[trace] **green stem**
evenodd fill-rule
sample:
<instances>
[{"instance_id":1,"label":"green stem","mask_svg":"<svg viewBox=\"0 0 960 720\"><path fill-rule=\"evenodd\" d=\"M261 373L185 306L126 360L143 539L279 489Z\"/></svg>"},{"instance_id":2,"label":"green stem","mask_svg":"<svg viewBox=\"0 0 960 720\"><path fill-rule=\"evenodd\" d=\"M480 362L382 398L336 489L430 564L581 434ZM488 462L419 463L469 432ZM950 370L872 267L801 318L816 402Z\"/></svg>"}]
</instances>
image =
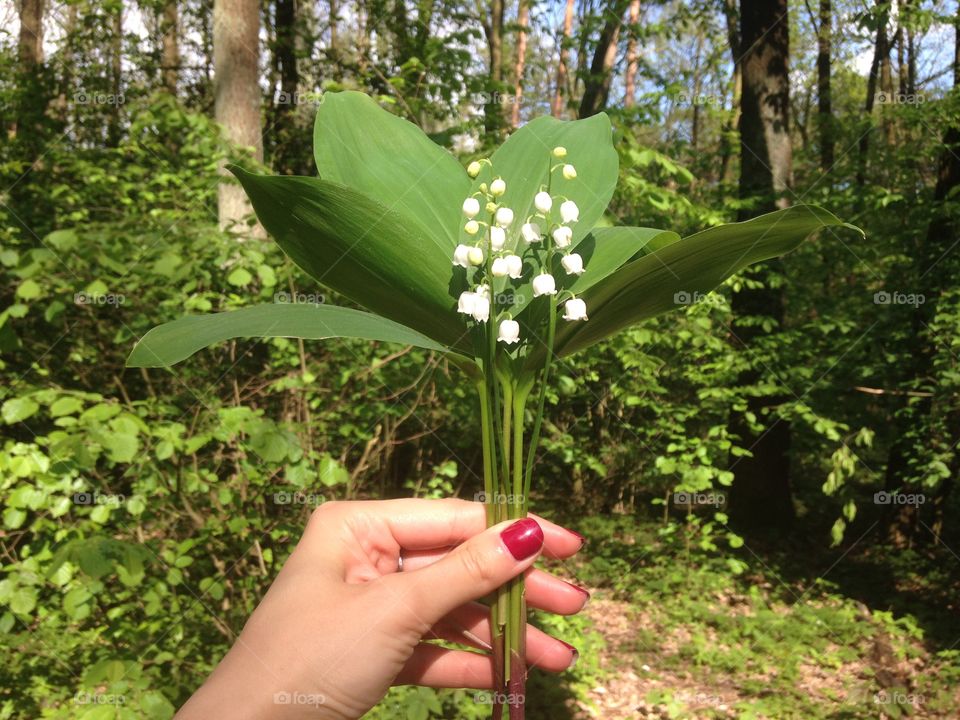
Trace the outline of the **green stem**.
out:
<instances>
[{"instance_id":1,"label":"green stem","mask_svg":"<svg viewBox=\"0 0 960 720\"><path fill-rule=\"evenodd\" d=\"M539 443L541 428L545 405L545 400L553 354L553 349L556 326L556 295L551 295L549 302L550 306L547 337L547 347L544 368L541 378L541 384L536 412L525 467L525 478L523 488L523 496L525 501L530 491L533 468Z\"/></svg>"}]
</instances>

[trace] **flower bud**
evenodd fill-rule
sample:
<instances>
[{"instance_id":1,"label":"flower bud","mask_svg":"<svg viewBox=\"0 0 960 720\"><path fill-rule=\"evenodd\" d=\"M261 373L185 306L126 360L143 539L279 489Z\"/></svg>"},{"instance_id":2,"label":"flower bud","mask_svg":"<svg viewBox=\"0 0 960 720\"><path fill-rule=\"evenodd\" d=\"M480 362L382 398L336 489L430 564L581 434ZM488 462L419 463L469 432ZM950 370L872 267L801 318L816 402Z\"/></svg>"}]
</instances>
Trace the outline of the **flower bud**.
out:
<instances>
[{"instance_id":1,"label":"flower bud","mask_svg":"<svg viewBox=\"0 0 960 720\"><path fill-rule=\"evenodd\" d=\"M567 151L565 147L561 146L558 146L553 149L552 153L555 158L561 159L567 156Z\"/></svg>"},{"instance_id":2,"label":"flower bud","mask_svg":"<svg viewBox=\"0 0 960 720\"><path fill-rule=\"evenodd\" d=\"M468 175L472 178L476 178L479 174L482 168L482 164L477 161L473 161L468 164L467 171Z\"/></svg>"},{"instance_id":3,"label":"flower bud","mask_svg":"<svg viewBox=\"0 0 960 720\"><path fill-rule=\"evenodd\" d=\"M491 201L486 203L485 208L486 212L492 214L496 212L498 205L494 202Z\"/></svg>"},{"instance_id":4,"label":"flower bud","mask_svg":"<svg viewBox=\"0 0 960 720\"><path fill-rule=\"evenodd\" d=\"M536 208L540 213L545 214L549 213L552 207L553 200L549 193L543 191L536 193L534 200L534 204Z\"/></svg>"},{"instance_id":5,"label":"flower bud","mask_svg":"<svg viewBox=\"0 0 960 720\"><path fill-rule=\"evenodd\" d=\"M499 251L503 249L505 242L505 232L503 228L494 226L490 228L490 235L491 249L494 251Z\"/></svg>"},{"instance_id":6,"label":"flower bud","mask_svg":"<svg viewBox=\"0 0 960 720\"><path fill-rule=\"evenodd\" d=\"M565 179L570 180L574 179L578 176L575 167L571 164L565 164L562 169L562 174Z\"/></svg>"},{"instance_id":7,"label":"flower bud","mask_svg":"<svg viewBox=\"0 0 960 720\"><path fill-rule=\"evenodd\" d=\"M465 223L464 228L465 232L469 235L476 235L480 228L479 223L475 220L469 220Z\"/></svg>"},{"instance_id":8,"label":"flower bud","mask_svg":"<svg viewBox=\"0 0 960 720\"><path fill-rule=\"evenodd\" d=\"M501 257L493 259L491 270L494 277L506 277L508 273L508 268L506 259Z\"/></svg>"},{"instance_id":9,"label":"flower bud","mask_svg":"<svg viewBox=\"0 0 960 720\"><path fill-rule=\"evenodd\" d=\"M554 277L546 272L533 278L532 285L534 298L543 295L553 295L557 293Z\"/></svg>"},{"instance_id":10,"label":"flower bud","mask_svg":"<svg viewBox=\"0 0 960 720\"><path fill-rule=\"evenodd\" d=\"M473 218L480 212L480 205L478 199L474 197L467 197L463 203L462 208L464 215L468 218Z\"/></svg>"},{"instance_id":11,"label":"flower bud","mask_svg":"<svg viewBox=\"0 0 960 720\"><path fill-rule=\"evenodd\" d=\"M489 319L490 307L490 300L486 297L475 293L473 302L472 315L477 322L485 322Z\"/></svg>"},{"instance_id":12,"label":"flower bud","mask_svg":"<svg viewBox=\"0 0 960 720\"><path fill-rule=\"evenodd\" d=\"M561 218L564 223L576 222L579 218L579 209L575 202L571 200L567 200L561 204L560 209Z\"/></svg>"},{"instance_id":13,"label":"flower bud","mask_svg":"<svg viewBox=\"0 0 960 720\"><path fill-rule=\"evenodd\" d=\"M484 255L482 249L478 247L473 247L469 249L468 256L468 262L472 265L477 266L481 265L484 261Z\"/></svg>"},{"instance_id":14,"label":"flower bud","mask_svg":"<svg viewBox=\"0 0 960 720\"><path fill-rule=\"evenodd\" d=\"M455 250L453 258L453 265L459 266L464 268L468 267L469 262L468 257L470 247L463 244L458 244Z\"/></svg>"},{"instance_id":15,"label":"flower bud","mask_svg":"<svg viewBox=\"0 0 960 720\"><path fill-rule=\"evenodd\" d=\"M565 312L562 318L569 321L584 320L588 320L585 301L576 297L566 301L564 305Z\"/></svg>"},{"instance_id":16,"label":"flower bud","mask_svg":"<svg viewBox=\"0 0 960 720\"><path fill-rule=\"evenodd\" d=\"M490 187L490 193L495 197L501 196L505 193L506 189L506 184L504 180L500 178L497 178L491 182Z\"/></svg>"},{"instance_id":17,"label":"flower bud","mask_svg":"<svg viewBox=\"0 0 960 720\"><path fill-rule=\"evenodd\" d=\"M521 234L524 240L528 243L536 243L541 241L541 231L539 225L536 223L525 223L521 228Z\"/></svg>"},{"instance_id":18,"label":"flower bud","mask_svg":"<svg viewBox=\"0 0 960 720\"><path fill-rule=\"evenodd\" d=\"M500 322L499 329L498 340L506 344L513 344L519 342L519 337L520 327L517 321L510 319L506 319Z\"/></svg>"},{"instance_id":19,"label":"flower bud","mask_svg":"<svg viewBox=\"0 0 960 720\"><path fill-rule=\"evenodd\" d=\"M507 274L511 279L517 279L521 278L523 262L521 257L512 254L506 256L503 258L506 264Z\"/></svg>"},{"instance_id":20,"label":"flower bud","mask_svg":"<svg viewBox=\"0 0 960 720\"><path fill-rule=\"evenodd\" d=\"M562 258L561 263L567 274L574 275L581 275L584 271L584 267L582 257L577 253L572 253Z\"/></svg>"},{"instance_id":21,"label":"flower bud","mask_svg":"<svg viewBox=\"0 0 960 720\"><path fill-rule=\"evenodd\" d=\"M496 212L495 219L498 225L504 228L509 227L514 219L514 214L513 210L507 207L501 207Z\"/></svg>"},{"instance_id":22,"label":"flower bud","mask_svg":"<svg viewBox=\"0 0 960 720\"><path fill-rule=\"evenodd\" d=\"M555 229L552 234L556 247L563 249L564 248L569 247L572 241L572 229L566 226L560 226Z\"/></svg>"}]
</instances>

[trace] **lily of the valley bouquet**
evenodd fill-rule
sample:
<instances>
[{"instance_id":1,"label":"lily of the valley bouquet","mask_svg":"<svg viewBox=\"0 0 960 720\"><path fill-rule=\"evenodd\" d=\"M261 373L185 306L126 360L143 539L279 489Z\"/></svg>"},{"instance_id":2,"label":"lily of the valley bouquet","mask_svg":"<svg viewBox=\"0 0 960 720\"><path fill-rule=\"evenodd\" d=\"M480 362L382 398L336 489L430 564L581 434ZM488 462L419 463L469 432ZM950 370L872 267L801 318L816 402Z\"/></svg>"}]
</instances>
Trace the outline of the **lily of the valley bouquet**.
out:
<instances>
[{"instance_id":1,"label":"lily of the valley bouquet","mask_svg":"<svg viewBox=\"0 0 960 720\"><path fill-rule=\"evenodd\" d=\"M488 158L469 163L467 168L413 125L387 112L362 93L326 94L316 117L314 150L320 177L265 176L231 168L246 190L261 223L292 260L317 281L367 310L308 304L269 304L209 315L187 317L152 329L137 344L127 364L144 367L169 366L214 343L236 337L357 338L417 346L443 353L477 389L480 410L485 498L488 524L526 516L552 364L627 327L677 306L675 296L704 294L747 265L786 253L821 227L843 224L833 215L815 206L796 206L744 222L714 227L684 238L668 230L610 225L603 217L619 175L610 122L604 114L569 123L543 116L522 127ZM500 589L490 608L496 698L507 698L510 718L523 718L526 674L523 630L527 618L521 577ZM503 704L494 704L494 718L503 715Z\"/></svg>"}]
</instances>

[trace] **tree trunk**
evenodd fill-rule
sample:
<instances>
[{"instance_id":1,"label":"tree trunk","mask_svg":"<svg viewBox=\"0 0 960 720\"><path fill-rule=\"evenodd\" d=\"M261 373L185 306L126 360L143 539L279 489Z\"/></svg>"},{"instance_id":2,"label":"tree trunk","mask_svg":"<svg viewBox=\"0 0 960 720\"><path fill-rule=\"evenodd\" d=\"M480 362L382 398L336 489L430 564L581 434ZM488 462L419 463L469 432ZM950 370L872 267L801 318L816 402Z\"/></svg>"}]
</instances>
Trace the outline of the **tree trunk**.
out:
<instances>
[{"instance_id":1,"label":"tree trunk","mask_svg":"<svg viewBox=\"0 0 960 720\"><path fill-rule=\"evenodd\" d=\"M527 41L527 34L529 23L529 7L528 0L519 0L518 15L518 32L515 71L514 95L511 116L511 124L514 129L519 127L523 94L523 82L525 66Z\"/></svg>"},{"instance_id":2,"label":"tree trunk","mask_svg":"<svg viewBox=\"0 0 960 720\"><path fill-rule=\"evenodd\" d=\"M636 101L636 76L638 71L636 30L639 20L640 0L632 0L629 9L629 28L627 49L626 54L627 66L625 78L625 93L624 106L633 107Z\"/></svg>"},{"instance_id":3,"label":"tree trunk","mask_svg":"<svg viewBox=\"0 0 960 720\"><path fill-rule=\"evenodd\" d=\"M19 11L20 28L18 46L19 74L18 91L16 95L17 109L7 129L7 138L12 141L16 138L21 125L25 125L29 128L23 135L28 136L34 131L39 134L37 124L42 118L42 98L37 81L38 77L38 67L43 61L43 24L44 4L43 0L21 0ZM27 142L33 142L32 138L26 137ZM34 153L30 153L32 162Z\"/></svg>"},{"instance_id":4,"label":"tree trunk","mask_svg":"<svg viewBox=\"0 0 960 720\"><path fill-rule=\"evenodd\" d=\"M817 72L818 106L818 122L820 149L820 168L822 173L827 173L834 166L834 149L835 145L833 127L831 88L831 74L832 12L830 0L820 0L819 11Z\"/></svg>"},{"instance_id":5,"label":"tree trunk","mask_svg":"<svg viewBox=\"0 0 960 720\"><path fill-rule=\"evenodd\" d=\"M21 0L19 16L20 24L18 51L19 60L21 68L25 70L31 70L43 62L43 26L44 0Z\"/></svg>"},{"instance_id":6,"label":"tree trunk","mask_svg":"<svg viewBox=\"0 0 960 720\"><path fill-rule=\"evenodd\" d=\"M887 37L888 5L878 2L879 17L875 43L875 49L867 84L867 92L864 109L864 115L868 123L872 123L872 115L876 97L881 65L889 53ZM858 150L859 156L858 160L857 183L861 188L866 184L866 172L870 135L873 127L868 127L867 131L860 138Z\"/></svg>"},{"instance_id":7,"label":"tree trunk","mask_svg":"<svg viewBox=\"0 0 960 720\"><path fill-rule=\"evenodd\" d=\"M122 70L123 36L123 19L124 7L122 2L118 2L113 15L113 30L111 38L110 70L113 99L107 130L107 146L112 147L118 147L122 133L121 120Z\"/></svg>"},{"instance_id":8,"label":"tree trunk","mask_svg":"<svg viewBox=\"0 0 960 720\"><path fill-rule=\"evenodd\" d=\"M297 164L298 156L302 155L296 143L294 122L299 80L296 52L296 41L297 33L295 0L276 0L274 55L274 62L279 74L279 91L274 109L273 126L271 132L274 142L273 168L280 173L292 173L298 171Z\"/></svg>"},{"instance_id":9,"label":"tree trunk","mask_svg":"<svg viewBox=\"0 0 960 720\"><path fill-rule=\"evenodd\" d=\"M743 88L740 122L741 166L739 194L744 206L739 215L740 220L787 205L783 194L791 185L792 151L789 128L789 110L790 106L788 69L789 43L787 0L742 0L740 12L740 42L746 49L742 58ZM752 457L740 457L730 465L735 475L731 491L731 513L743 528L784 527L794 518L789 469L790 428L787 423L773 417L775 408L783 398L760 397L748 399L748 408L764 426L757 434L752 431L743 417L737 416L731 422L731 431L739 436L741 444L752 452ZM784 299L781 290L771 287L771 277L776 263L767 263L753 276L763 284L759 289L742 289L733 296L734 333L743 348L749 348L764 332L746 320L758 316L772 317L777 326L783 321ZM752 385L761 380L760 368L746 371L740 378L740 385Z\"/></svg>"},{"instance_id":10,"label":"tree trunk","mask_svg":"<svg viewBox=\"0 0 960 720\"><path fill-rule=\"evenodd\" d=\"M562 117L566 100L569 96L568 84L569 80L569 45L571 41L574 12L574 0L567 0L564 19L564 27L563 34L560 40L560 46L556 80L556 87L552 107L552 115L558 118Z\"/></svg>"},{"instance_id":11,"label":"tree trunk","mask_svg":"<svg viewBox=\"0 0 960 720\"><path fill-rule=\"evenodd\" d=\"M164 5L161 23L162 45L161 62L162 80L163 86L170 94L175 96L177 92L180 58L179 57L179 29L177 0L168 0Z\"/></svg>"},{"instance_id":12,"label":"tree trunk","mask_svg":"<svg viewBox=\"0 0 960 720\"><path fill-rule=\"evenodd\" d=\"M226 138L236 146L253 149L253 157L262 162L263 154L260 111L261 93L258 83L259 35L259 3L255 0L214 0L214 58L216 79L215 100L215 118L223 128ZM252 209L242 189L237 183L228 181L219 186L218 209L220 225L225 229L246 219Z\"/></svg>"},{"instance_id":13,"label":"tree trunk","mask_svg":"<svg viewBox=\"0 0 960 720\"><path fill-rule=\"evenodd\" d=\"M736 0L724 0L724 12L727 29L728 41L732 58L732 75L731 79L732 91L731 108L732 112L729 122L724 122L721 149L721 165L719 175L721 182L727 182L737 139L742 99L742 73L739 13Z\"/></svg>"},{"instance_id":14,"label":"tree trunk","mask_svg":"<svg viewBox=\"0 0 960 720\"><path fill-rule=\"evenodd\" d=\"M600 113L607 104L612 77L612 71L616 58L617 44L624 14L631 0L612 0L605 14L606 20L601 31L590 68L589 76L586 81L578 115L581 119Z\"/></svg>"},{"instance_id":15,"label":"tree trunk","mask_svg":"<svg viewBox=\"0 0 960 720\"><path fill-rule=\"evenodd\" d=\"M502 53L502 43L504 19L504 0L491 0L489 20L483 24L488 46L488 73L487 92L484 109L484 121L486 134L499 134L502 129L504 117L501 95L503 76Z\"/></svg>"}]
</instances>

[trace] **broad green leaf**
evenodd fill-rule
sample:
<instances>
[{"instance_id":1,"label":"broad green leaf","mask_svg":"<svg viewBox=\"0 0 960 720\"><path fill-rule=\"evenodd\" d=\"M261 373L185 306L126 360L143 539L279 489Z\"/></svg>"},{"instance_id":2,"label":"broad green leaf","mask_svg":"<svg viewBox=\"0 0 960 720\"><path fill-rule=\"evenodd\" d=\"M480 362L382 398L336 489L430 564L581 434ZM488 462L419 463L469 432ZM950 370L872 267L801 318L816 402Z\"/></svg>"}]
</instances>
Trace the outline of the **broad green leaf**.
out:
<instances>
[{"instance_id":1,"label":"broad green leaf","mask_svg":"<svg viewBox=\"0 0 960 720\"><path fill-rule=\"evenodd\" d=\"M462 203L469 191L470 180L460 163L447 151L434 143L415 125L386 111L367 95L357 92L325 93L319 106L314 127L314 154L321 178L352 188L390 209L395 210L420 222L446 253L451 253L456 244Z\"/></svg>"},{"instance_id":2,"label":"broad green leaf","mask_svg":"<svg viewBox=\"0 0 960 720\"><path fill-rule=\"evenodd\" d=\"M338 337L358 338L418 346L434 350L446 350L443 346L415 331L384 318L357 310L335 306L296 304L272 304L254 306L229 312L185 317L153 328L138 342L127 361L129 367L160 367L172 365L189 357L199 350L216 343L235 338L297 337L307 339L324 339Z\"/></svg>"},{"instance_id":3,"label":"broad green leaf","mask_svg":"<svg viewBox=\"0 0 960 720\"><path fill-rule=\"evenodd\" d=\"M21 397L9 399L3 403L0 413L7 424L11 424L22 421L30 417L39 410L39 406L35 401L30 398Z\"/></svg>"},{"instance_id":4,"label":"broad green leaf","mask_svg":"<svg viewBox=\"0 0 960 720\"><path fill-rule=\"evenodd\" d=\"M556 348L559 355L569 355L629 326L678 306L677 295L682 292L693 298L709 292L730 276L751 264L782 255L798 246L810 234L825 227L847 225L827 211L816 206L796 206L741 222L718 226L697 233L624 265L600 284L583 293L590 319L584 322L562 323L558 330ZM535 362L539 353L533 353L530 362Z\"/></svg>"},{"instance_id":5,"label":"broad green leaf","mask_svg":"<svg viewBox=\"0 0 960 720\"><path fill-rule=\"evenodd\" d=\"M319 282L337 291L370 311L414 329L444 345L467 347L466 327L456 312L456 303L450 292L453 275L450 253L444 252L416 220L400 214L351 189L320 179L303 177L254 175L236 167L231 167L247 192L260 221L291 259Z\"/></svg>"},{"instance_id":6,"label":"broad green leaf","mask_svg":"<svg viewBox=\"0 0 960 720\"><path fill-rule=\"evenodd\" d=\"M511 135L491 157L492 169L487 165L474 181L470 192L476 191L482 182L488 183L497 175L505 180L507 188L499 202L515 211L515 221L507 231L507 247L523 247L518 235L526 218L536 212L533 203L536 193L546 187L550 168L560 163L569 163L575 166L578 176L572 180L564 180L559 170L553 173L551 194L574 200L580 209L579 221L572 225L574 243L578 242L592 230L607 208L618 178L618 158L612 144L612 133L609 117L602 113L586 119L564 122L551 117L540 117L528 123ZM550 155L556 145L568 148L568 156L561 161ZM552 212L555 221L559 222L559 202L555 202ZM472 243L473 239L461 230L461 242ZM549 229L543 221L539 221L544 233ZM482 210L481 219L489 219Z\"/></svg>"}]
</instances>

